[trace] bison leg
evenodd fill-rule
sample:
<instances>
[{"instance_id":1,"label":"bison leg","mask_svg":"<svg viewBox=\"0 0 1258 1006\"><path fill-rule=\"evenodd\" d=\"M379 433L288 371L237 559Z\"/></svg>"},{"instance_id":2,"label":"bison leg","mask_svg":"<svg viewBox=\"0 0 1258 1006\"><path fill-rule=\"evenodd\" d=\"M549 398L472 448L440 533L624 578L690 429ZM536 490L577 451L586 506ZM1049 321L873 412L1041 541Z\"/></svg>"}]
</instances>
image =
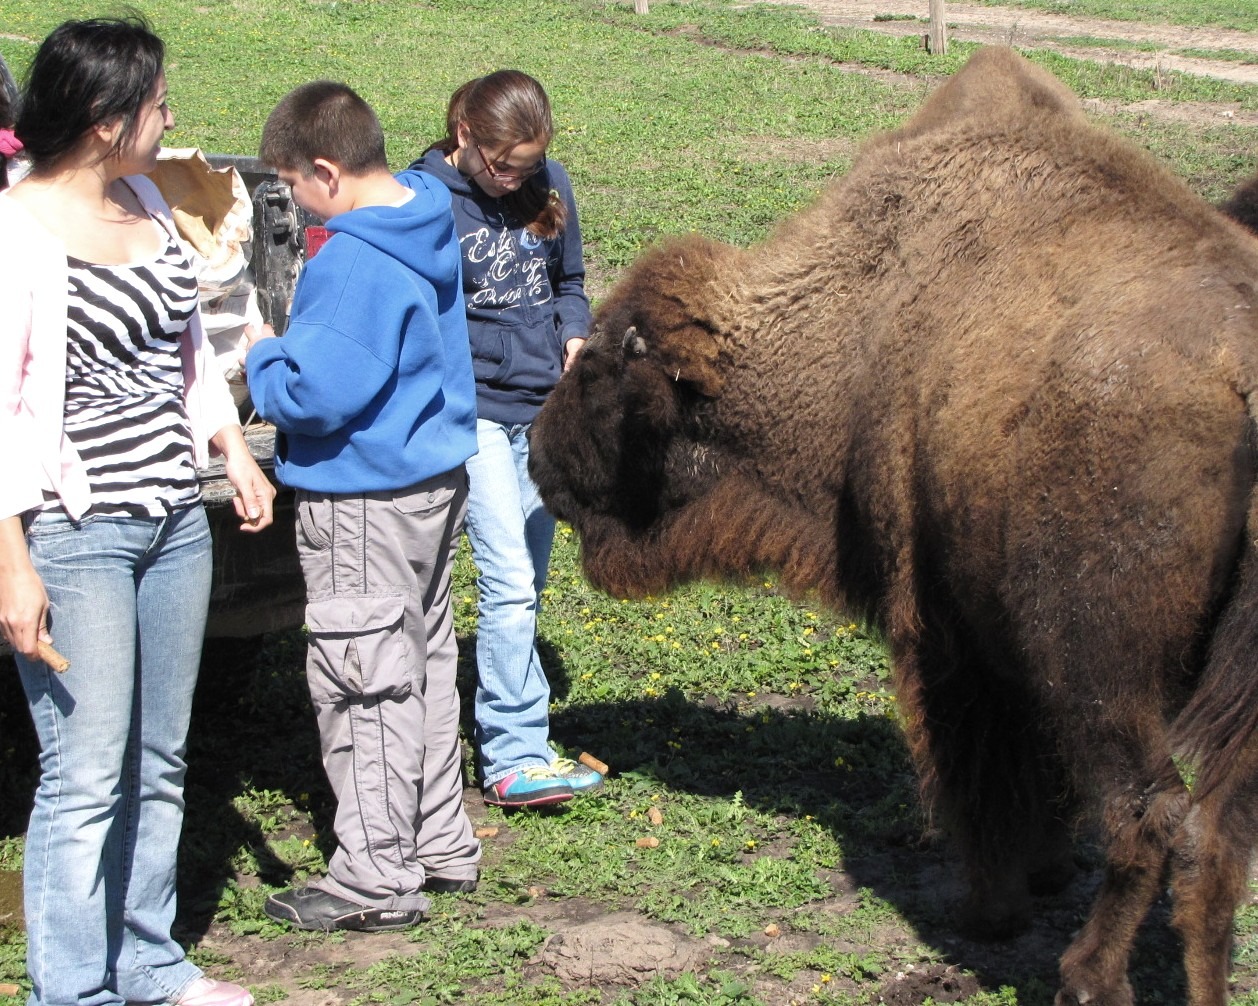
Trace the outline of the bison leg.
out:
<instances>
[{"instance_id":1,"label":"bison leg","mask_svg":"<svg viewBox=\"0 0 1258 1006\"><path fill-rule=\"evenodd\" d=\"M1168 756L1154 781L1145 787L1138 783L1110 787L1103 800L1103 838L1107 863L1102 885L1087 922L1063 956L1060 964L1061 986L1056 999L1057 1006L1129 1006L1134 1001L1126 970L1137 930L1159 892L1166 867L1171 840L1188 810L1189 797ZM1101 750L1093 739L1090 770L1102 779L1147 779L1149 773L1136 768L1138 752L1127 752L1134 757L1097 757ZM1120 749L1117 743L1110 746L1111 753ZM1127 737L1139 732L1133 727Z\"/></svg>"},{"instance_id":2,"label":"bison leg","mask_svg":"<svg viewBox=\"0 0 1258 1006\"><path fill-rule=\"evenodd\" d=\"M1055 747L1043 732L1044 712L1020 680L992 673L976 648L952 631L931 633L917 645L896 647L897 697L905 713L908 740L921 774L924 798L951 835L964 861L969 890L960 912L960 927L977 938L996 939L1014 936L1030 923L1031 893L1063 886L1072 868L1070 833L1063 804L1067 787Z\"/></svg>"},{"instance_id":3,"label":"bison leg","mask_svg":"<svg viewBox=\"0 0 1258 1006\"><path fill-rule=\"evenodd\" d=\"M1078 872L1074 854L1074 835L1072 829L1062 816L1052 815L1046 823L1046 830L1034 847L1028 877L1031 894L1040 896L1056 894L1064 890Z\"/></svg>"},{"instance_id":4,"label":"bison leg","mask_svg":"<svg viewBox=\"0 0 1258 1006\"><path fill-rule=\"evenodd\" d=\"M1258 741L1252 741L1223 781L1192 807L1175 837L1172 861L1174 906L1173 924L1183 939L1190 1004L1194 1006L1222 1006L1227 997L1234 912L1246 888L1248 862L1258 821Z\"/></svg>"}]
</instances>

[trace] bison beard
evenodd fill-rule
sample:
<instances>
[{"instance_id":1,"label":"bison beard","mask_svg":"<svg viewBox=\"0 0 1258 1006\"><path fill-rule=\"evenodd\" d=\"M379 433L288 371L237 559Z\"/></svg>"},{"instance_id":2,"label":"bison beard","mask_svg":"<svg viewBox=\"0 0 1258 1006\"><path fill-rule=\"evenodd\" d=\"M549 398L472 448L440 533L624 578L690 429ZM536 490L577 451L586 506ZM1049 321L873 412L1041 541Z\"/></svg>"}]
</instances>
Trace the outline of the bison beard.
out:
<instances>
[{"instance_id":1,"label":"bison beard","mask_svg":"<svg viewBox=\"0 0 1258 1006\"><path fill-rule=\"evenodd\" d=\"M1133 998L1125 972L1133 938L1169 867L1192 1004L1221 1004L1226 998L1231 927L1258 825L1258 501L1254 494L1258 243L1138 150L1088 123L1063 85L1007 50L982 50L901 129L870 141L849 173L762 244L746 251L689 236L645 254L605 301L595 334L532 428L532 472L549 507L579 531L587 576L616 595L651 593L688 579L776 568L786 583L848 610L859 607L883 626L894 657L897 693L927 801L957 839L971 886L962 921L993 936L1026 924L1032 895L1069 879L1071 830L1080 809L1094 808L1108 864L1092 915L1062 958L1059 1004L1127 1005ZM1197 782L1186 788L1171 753L1193 758Z\"/></svg>"}]
</instances>

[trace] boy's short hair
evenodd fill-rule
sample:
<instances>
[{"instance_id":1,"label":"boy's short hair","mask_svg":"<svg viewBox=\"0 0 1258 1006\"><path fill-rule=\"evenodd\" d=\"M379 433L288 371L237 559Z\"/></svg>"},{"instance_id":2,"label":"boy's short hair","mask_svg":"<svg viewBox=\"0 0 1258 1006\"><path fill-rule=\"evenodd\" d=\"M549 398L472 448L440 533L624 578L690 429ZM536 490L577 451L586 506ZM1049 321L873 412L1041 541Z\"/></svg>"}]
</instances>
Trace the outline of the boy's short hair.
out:
<instances>
[{"instance_id":1,"label":"boy's short hair","mask_svg":"<svg viewBox=\"0 0 1258 1006\"><path fill-rule=\"evenodd\" d=\"M319 80L302 85L289 92L270 113L263 129L259 156L264 163L277 169L297 171L306 177L314 172L314 159L319 158L333 162L350 174L361 175L376 170L388 170L383 130L372 108L346 84L328 80Z\"/></svg>"}]
</instances>

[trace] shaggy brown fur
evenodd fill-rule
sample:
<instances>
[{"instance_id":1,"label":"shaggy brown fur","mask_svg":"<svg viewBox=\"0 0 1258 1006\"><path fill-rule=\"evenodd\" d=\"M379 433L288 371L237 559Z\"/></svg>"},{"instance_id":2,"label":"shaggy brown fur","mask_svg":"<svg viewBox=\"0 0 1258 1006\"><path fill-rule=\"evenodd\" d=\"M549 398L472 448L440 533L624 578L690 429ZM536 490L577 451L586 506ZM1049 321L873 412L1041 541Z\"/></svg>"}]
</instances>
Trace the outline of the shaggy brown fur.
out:
<instances>
[{"instance_id":1,"label":"shaggy brown fur","mask_svg":"<svg viewBox=\"0 0 1258 1006\"><path fill-rule=\"evenodd\" d=\"M737 576L765 566L841 608L861 607L884 626L894 656L898 696L926 795L958 840L971 884L964 921L993 936L1026 924L1033 892L1061 887L1071 874L1070 831L1080 806L1095 808L1109 862L1093 915L1062 959L1060 1004L1128 1006L1126 965L1133 938L1170 865L1192 1003L1214 1006L1225 1001L1230 926L1258 823L1258 507L1254 447L1258 336L1258 245L1139 150L1088 123L1063 85L1007 50L986 49L937 92L904 128L870 142L847 176L749 252L689 236L644 255L606 300L597 331L532 428L533 472L549 508L578 528L589 579L616 595L643 595L695 577ZM1197 784L1190 794L1171 759L1176 747L1197 757Z\"/></svg>"}]
</instances>

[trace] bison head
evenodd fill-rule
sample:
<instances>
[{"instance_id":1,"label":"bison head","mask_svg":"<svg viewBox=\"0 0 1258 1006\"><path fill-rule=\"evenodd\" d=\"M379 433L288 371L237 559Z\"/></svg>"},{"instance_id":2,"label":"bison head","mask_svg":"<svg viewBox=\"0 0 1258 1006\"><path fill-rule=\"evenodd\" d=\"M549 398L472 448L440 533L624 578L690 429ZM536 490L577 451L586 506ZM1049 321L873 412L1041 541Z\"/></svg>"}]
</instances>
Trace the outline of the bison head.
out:
<instances>
[{"instance_id":1,"label":"bison head","mask_svg":"<svg viewBox=\"0 0 1258 1006\"><path fill-rule=\"evenodd\" d=\"M736 470L711 424L731 363L731 344L722 330L722 291L729 291L730 266L743 252L695 236L672 242L642 257L622 279L599 312L593 334L531 428L530 471L550 512L572 523L580 535L587 575L603 589L626 597L661 591L691 571L684 570L685 526L695 526L696 511Z\"/></svg>"}]
</instances>

